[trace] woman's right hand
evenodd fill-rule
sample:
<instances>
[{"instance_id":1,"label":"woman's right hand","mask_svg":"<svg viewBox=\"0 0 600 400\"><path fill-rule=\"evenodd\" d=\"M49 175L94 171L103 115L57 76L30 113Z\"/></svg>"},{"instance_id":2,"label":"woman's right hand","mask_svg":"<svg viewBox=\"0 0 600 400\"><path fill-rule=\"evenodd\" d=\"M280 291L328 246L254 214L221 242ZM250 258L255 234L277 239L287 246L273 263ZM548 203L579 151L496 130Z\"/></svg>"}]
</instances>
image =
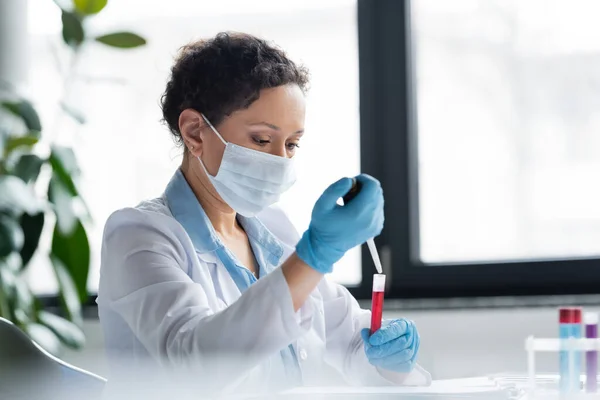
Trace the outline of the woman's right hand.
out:
<instances>
[{"instance_id":1,"label":"woman's right hand","mask_svg":"<svg viewBox=\"0 0 600 400\"><path fill-rule=\"evenodd\" d=\"M347 204L342 206L337 204L338 199L344 196L352 188L352 178L343 178L328 187L317 201L313 209L311 221L308 229L303 235L296 247L296 253L303 261L314 269L322 273L328 273L332 271L334 263L338 261L347 251L373 237L379 235L383 227L384 219L383 209L384 203L383 192L379 182L369 175L361 174L355 178L362 184L360 192Z\"/></svg>"}]
</instances>

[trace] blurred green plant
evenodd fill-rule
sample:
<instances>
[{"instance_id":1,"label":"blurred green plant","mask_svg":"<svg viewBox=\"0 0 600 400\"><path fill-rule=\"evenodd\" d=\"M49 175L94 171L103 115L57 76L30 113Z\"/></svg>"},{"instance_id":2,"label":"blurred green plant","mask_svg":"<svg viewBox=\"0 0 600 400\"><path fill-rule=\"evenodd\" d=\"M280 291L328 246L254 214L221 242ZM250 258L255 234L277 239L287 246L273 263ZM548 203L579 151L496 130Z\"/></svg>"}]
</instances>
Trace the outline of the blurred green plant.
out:
<instances>
[{"instance_id":1,"label":"blurred green plant","mask_svg":"<svg viewBox=\"0 0 600 400\"><path fill-rule=\"evenodd\" d=\"M45 142L41 121L32 103L15 92L10 83L4 83L0 105L0 316L12 321L41 345L54 354L59 353L63 345L77 349L86 342L82 329L82 306L88 299L87 284L90 261L90 246L84 222L89 220L90 216L78 186L80 172L75 154L72 148ZM62 15L62 39L70 49L71 69L63 75L65 89L75 72L75 60L85 45L92 41L115 48L128 49L146 45L143 37L130 32L115 32L90 37L84 28L86 20L100 13L107 4L107 0L54 0ZM47 256L54 271L59 287L61 316L45 311L42 302L33 292L26 277L27 268L37 250L44 230L52 233L50 252ZM59 105L62 111L80 123L85 123L84 115L66 103L67 95L66 90Z\"/></svg>"}]
</instances>

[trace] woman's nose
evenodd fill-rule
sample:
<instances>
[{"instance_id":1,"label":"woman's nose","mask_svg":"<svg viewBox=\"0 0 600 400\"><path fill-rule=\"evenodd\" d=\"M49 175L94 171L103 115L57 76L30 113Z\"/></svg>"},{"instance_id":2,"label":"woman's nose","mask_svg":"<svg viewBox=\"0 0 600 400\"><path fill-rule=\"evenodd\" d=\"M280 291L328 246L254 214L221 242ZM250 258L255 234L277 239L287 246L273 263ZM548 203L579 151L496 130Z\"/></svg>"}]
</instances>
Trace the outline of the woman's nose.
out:
<instances>
[{"instance_id":1,"label":"woman's nose","mask_svg":"<svg viewBox=\"0 0 600 400\"><path fill-rule=\"evenodd\" d=\"M270 152L269 153L273 155L283 157L287 157L286 144L285 146L285 142L283 145L279 145L273 146Z\"/></svg>"}]
</instances>

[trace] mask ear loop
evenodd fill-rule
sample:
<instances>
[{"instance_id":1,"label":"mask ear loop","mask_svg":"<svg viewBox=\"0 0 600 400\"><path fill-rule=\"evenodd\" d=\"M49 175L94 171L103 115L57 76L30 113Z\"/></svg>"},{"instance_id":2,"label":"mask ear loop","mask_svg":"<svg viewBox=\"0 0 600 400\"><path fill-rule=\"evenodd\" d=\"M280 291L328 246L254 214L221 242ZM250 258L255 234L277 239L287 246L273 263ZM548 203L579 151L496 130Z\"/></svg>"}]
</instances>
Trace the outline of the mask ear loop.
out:
<instances>
[{"instance_id":1,"label":"mask ear loop","mask_svg":"<svg viewBox=\"0 0 600 400\"><path fill-rule=\"evenodd\" d=\"M210 175L203 162L199 155L197 158L204 172L209 179L213 176L211 175Z\"/></svg>"},{"instance_id":2,"label":"mask ear loop","mask_svg":"<svg viewBox=\"0 0 600 400\"><path fill-rule=\"evenodd\" d=\"M201 115L204 120L211 129L223 143L227 147L227 143L214 127L206 117L201 112ZM210 175L200 156L196 156L203 170L209 179L213 177Z\"/></svg>"},{"instance_id":3,"label":"mask ear loop","mask_svg":"<svg viewBox=\"0 0 600 400\"><path fill-rule=\"evenodd\" d=\"M204 120L212 130L223 143L223 144L227 145L227 143L214 127L210 122L204 115L205 114L201 114L201 115Z\"/></svg>"}]
</instances>

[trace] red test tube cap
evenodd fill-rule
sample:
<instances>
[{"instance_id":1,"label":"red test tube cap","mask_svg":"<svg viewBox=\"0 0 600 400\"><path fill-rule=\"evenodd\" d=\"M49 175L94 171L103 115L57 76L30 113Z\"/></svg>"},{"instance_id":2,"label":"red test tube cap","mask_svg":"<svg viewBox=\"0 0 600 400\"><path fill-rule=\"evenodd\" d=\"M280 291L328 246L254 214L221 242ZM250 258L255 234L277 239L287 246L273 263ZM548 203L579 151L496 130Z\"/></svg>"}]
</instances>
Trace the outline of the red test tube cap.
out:
<instances>
[{"instance_id":1,"label":"red test tube cap","mask_svg":"<svg viewBox=\"0 0 600 400\"><path fill-rule=\"evenodd\" d=\"M563 324L568 323L572 323L573 321L573 311L575 311L571 308L560 308L559 311L559 323Z\"/></svg>"},{"instance_id":2,"label":"red test tube cap","mask_svg":"<svg viewBox=\"0 0 600 400\"><path fill-rule=\"evenodd\" d=\"M571 323L580 324L582 321L582 309L579 307L564 307L559 309L559 323Z\"/></svg>"},{"instance_id":3,"label":"red test tube cap","mask_svg":"<svg viewBox=\"0 0 600 400\"><path fill-rule=\"evenodd\" d=\"M582 322L582 309L578 307L572 309L573 314L572 315L572 323L581 324Z\"/></svg>"}]
</instances>

